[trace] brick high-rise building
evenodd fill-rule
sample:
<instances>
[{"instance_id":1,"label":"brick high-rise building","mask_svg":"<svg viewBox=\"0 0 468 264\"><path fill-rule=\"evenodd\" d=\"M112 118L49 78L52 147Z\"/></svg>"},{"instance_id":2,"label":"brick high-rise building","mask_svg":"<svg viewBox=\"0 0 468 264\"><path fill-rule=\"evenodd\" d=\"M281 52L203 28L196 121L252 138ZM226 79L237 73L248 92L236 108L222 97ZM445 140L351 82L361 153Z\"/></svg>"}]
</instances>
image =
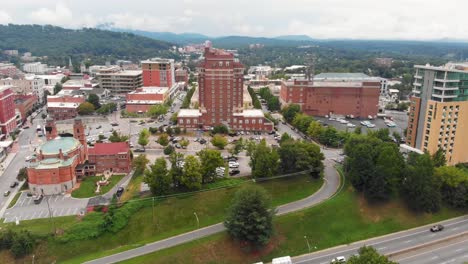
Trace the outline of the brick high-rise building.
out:
<instances>
[{"instance_id":1,"label":"brick high-rise building","mask_svg":"<svg viewBox=\"0 0 468 264\"><path fill-rule=\"evenodd\" d=\"M415 65L416 72L414 77L413 90L413 95L411 101L406 139L408 145L423 151L427 151L432 154L439 149L443 149L448 164L453 165L462 162L468 162L468 118L468 64L458 63L450 63L440 67Z\"/></svg>"},{"instance_id":2,"label":"brick high-rise building","mask_svg":"<svg viewBox=\"0 0 468 264\"><path fill-rule=\"evenodd\" d=\"M143 74L143 86L168 87L172 87L175 83L175 76L174 59L151 58L153 59L146 60L141 62Z\"/></svg>"},{"instance_id":3,"label":"brick high-rise building","mask_svg":"<svg viewBox=\"0 0 468 264\"><path fill-rule=\"evenodd\" d=\"M226 125L232 129L237 130L273 130L273 124L265 118L261 110L243 110L243 76L244 66L236 59L232 53L223 50L210 48L210 45L206 45L204 55L204 60L197 66L199 87L198 91L199 99L199 109L185 110L180 111L178 116L179 124L186 127L212 127L218 125Z\"/></svg>"},{"instance_id":4,"label":"brick high-rise building","mask_svg":"<svg viewBox=\"0 0 468 264\"><path fill-rule=\"evenodd\" d=\"M311 80L303 80L283 81L280 93L280 100L283 106L290 104L299 104L303 112L307 114L316 116L337 115L351 116L365 118L369 116L376 116L378 112L379 95L381 86L381 82L380 78L370 77L364 74L354 73L327 73L317 75Z\"/></svg>"},{"instance_id":5,"label":"brick high-rise building","mask_svg":"<svg viewBox=\"0 0 468 264\"><path fill-rule=\"evenodd\" d=\"M0 133L6 135L10 134L16 127L15 113L14 94L11 86L0 86Z\"/></svg>"}]
</instances>

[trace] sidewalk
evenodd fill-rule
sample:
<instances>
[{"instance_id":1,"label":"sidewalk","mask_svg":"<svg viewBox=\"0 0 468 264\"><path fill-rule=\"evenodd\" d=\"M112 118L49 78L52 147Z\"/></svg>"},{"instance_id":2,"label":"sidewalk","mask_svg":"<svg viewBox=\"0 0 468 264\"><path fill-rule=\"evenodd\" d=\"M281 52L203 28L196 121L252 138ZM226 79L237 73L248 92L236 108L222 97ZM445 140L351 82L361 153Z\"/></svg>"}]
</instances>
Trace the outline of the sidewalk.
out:
<instances>
[{"instance_id":1,"label":"sidewalk","mask_svg":"<svg viewBox=\"0 0 468 264\"><path fill-rule=\"evenodd\" d=\"M6 158L0 164L0 177L4 175L3 174L5 170L16 156L17 152L12 152L8 153Z\"/></svg>"}]
</instances>

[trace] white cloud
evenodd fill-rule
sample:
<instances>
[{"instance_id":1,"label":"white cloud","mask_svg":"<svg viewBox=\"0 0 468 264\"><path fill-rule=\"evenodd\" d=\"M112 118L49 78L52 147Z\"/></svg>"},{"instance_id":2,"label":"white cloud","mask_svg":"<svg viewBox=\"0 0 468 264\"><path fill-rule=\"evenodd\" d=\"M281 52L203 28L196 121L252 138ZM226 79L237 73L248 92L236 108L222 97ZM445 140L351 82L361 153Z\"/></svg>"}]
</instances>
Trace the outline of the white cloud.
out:
<instances>
[{"instance_id":1,"label":"white cloud","mask_svg":"<svg viewBox=\"0 0 468 264\"><path fill-rule=\"evenodd\" d=\"M57 3L53 9L44 7L34 11L30 14L30 18L34 21L38 23L57 25L66 25L75 26L73 18L72 11L65 4L61 3Z\"/></svg>"},{"instance_id":2,"label":"white cloud","mask_svg":"<svg viewBox=\"0 0 468 264\"><path fill-rule=\"evenodd\" d=\"M7 24L12 22L13 21L11 17L6 11L0 10L0 24Z\"/></svg>"}]
</instances>

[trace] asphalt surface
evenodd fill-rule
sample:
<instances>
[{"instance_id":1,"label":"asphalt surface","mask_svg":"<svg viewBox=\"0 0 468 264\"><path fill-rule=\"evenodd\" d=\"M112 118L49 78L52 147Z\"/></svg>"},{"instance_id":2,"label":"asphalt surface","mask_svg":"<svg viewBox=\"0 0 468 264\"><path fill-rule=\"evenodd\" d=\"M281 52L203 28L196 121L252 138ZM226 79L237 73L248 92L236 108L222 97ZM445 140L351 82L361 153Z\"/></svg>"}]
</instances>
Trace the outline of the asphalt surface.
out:
<instances>
[{"instance_id":1,"label":"asphalt surface","mask_svg":"<svg viewBox=\"0 0 468 264\"><path fill-rule=\"evenodd\" d=\"M464 263L468 262L468 237L463 238L463 239L448 243L443 243L439 244L434 247L429 247L422 250L417 251L402 258L399 257L391 258L401 264L438 264L442 263L446 264L451 263Z\"/></svg>"},{"instance_id":2,"label":"asphalt surface","mask_svg":"<svg viewBox=\"0 0 468 264\"><path fill-rule=\"evenodd\" d=\"M129 250L102 258L86 262L84 263L93 264L101 264L114 263L151 253L160 250L185 243L224 231L226 227L221 223L195 230L191 232L172 237L145 245L141 247ZM314 206L331 197L337 192L340 186L340 178L338 173L333 167L334 163L330 160L339 152L336 150L325 150L326 161L324 162L325 166L325 174L324 183L320 190L307 198L284 205L277 207L277 214L280 215L304 209L305 208ZM294 136L298 136L293 130Z\"/></svg>"},{"instance_id":3,"label":"asphalt surface","mask_svg":"<svg viewBox=\"0 0 468 264\"><path fill-rule=\"evenodd\" d=\"M380 253L386 255L398 252L430 242L448 238L459 234L468 231L468 216L461 217L441 222L446 227L443 231L435 233L429 231L431 225L416 228L384 236L356 242L346 245L340 246L315 253L299 256L293 258L293 263L298 264L322 264L329 263L334 258L338 256L343 256L347 258L358 253L358 249L365 245L372 246L377 249ZM440 248L440 254L433 255L427 253L431 260L427 262L427 260L419 261L419 256L411 257L399 260L397 256L398 263L461 263L467 260L468 247L461 251L458 251L460 244L456 244L445 248ZM444 262L453 259L455 261Z\"/></svg>"}]
</instances>

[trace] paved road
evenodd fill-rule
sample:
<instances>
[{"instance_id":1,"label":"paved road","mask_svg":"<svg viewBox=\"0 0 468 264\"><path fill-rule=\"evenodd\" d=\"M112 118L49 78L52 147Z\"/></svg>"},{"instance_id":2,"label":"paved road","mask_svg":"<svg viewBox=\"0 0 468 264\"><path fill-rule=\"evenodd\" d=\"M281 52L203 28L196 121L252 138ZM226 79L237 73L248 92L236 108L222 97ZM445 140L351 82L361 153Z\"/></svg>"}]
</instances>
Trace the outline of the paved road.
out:
<instances>
[{"instance_id":1,"label":"paved road","mask_svg":"<svg viewBox=\"0 0 468 264\"><path fill-rule=\"evenodd\" d=\"M217 233L225 230L224 224L220 223L163 240L151 243L141 247L105 257L87 262L85 263L99 264L114 263L132 258L181 244ZM325 180L324 184L318 192L304 199L297 201L278 207L278 215L284 214L313 206L329 198L335 194L340 186L340 179L338 174L333 167L333 162L326 155L336 155L334 150L324 153L327 158L325 162Z\"/></svg>"},{"instance_id":2,"label":"paved road","mask_svg":"<svg viewBox=\"0 0 468 264\"><path fill-rule=\"evenodd\" d=\"M425 226L416 228L409 230L396 233L363 241L355 242L348 245L340 246L315 253L299 256L293 258L293 263L298 264L313 263L322 264L329 263L334 258L338 256L344 256L348 258L352 255L357 254L359 248L365 245L370 245L377 249L382 254L388 254L397 252L423 244L457 235L468 230L468 216L465 216L441 222L446 227L442 232L434 233L429 231L430 226ZM438 261L433 260L433 263L442 263L446 257L441 255ZM417 263L428 263L426 262L414 262ZM456 263L461 263L461 261L457 261ZM402 263L406 263L403 259ZM468 249L464 252L467 253Z\"/></svg>"},{"instance_id":3,"label":"paved road","mask_svg":"<svg viewBox=\"0 0 468 264\"><path fill-rule=\"evenodd\" d=\"M464 263L468 262L468 236L466 236L462 239L447 243L442 243L438 244L433 247L428 247L403 257L399 257L391 258L401 264L437 264L444 263L446 264L451 263L455 264L460 263Z\"/></svg>"}]
</instances>

